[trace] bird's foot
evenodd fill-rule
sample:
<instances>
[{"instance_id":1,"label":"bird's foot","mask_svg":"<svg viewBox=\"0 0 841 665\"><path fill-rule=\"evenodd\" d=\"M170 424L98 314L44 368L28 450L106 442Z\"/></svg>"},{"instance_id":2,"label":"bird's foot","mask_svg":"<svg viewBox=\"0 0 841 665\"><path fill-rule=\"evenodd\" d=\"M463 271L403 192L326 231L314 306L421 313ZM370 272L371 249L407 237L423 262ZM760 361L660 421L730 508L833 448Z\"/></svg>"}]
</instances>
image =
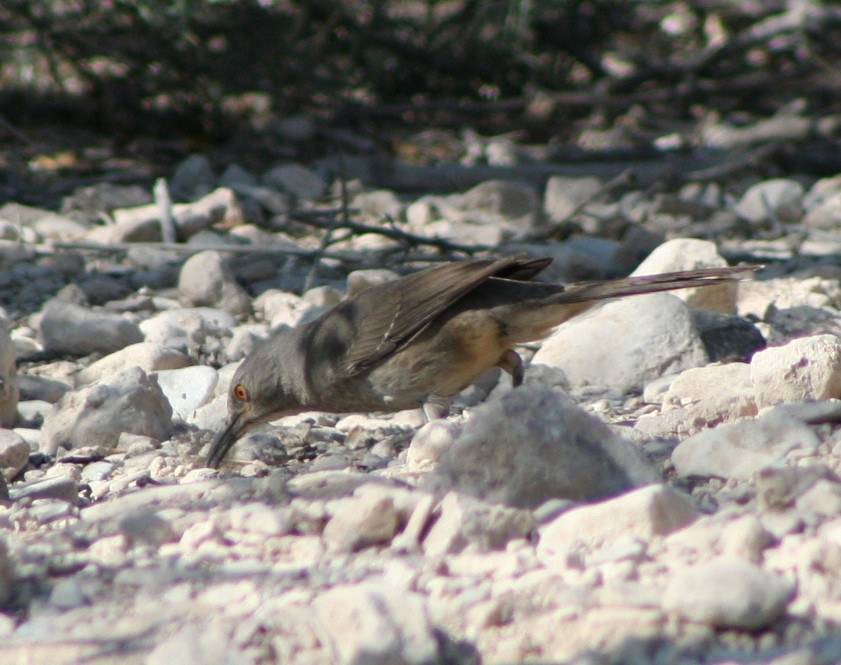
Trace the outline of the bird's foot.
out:
<instances>
[{"instance_id":1,"label":"bird's foot","mask_svg":"<svg viewBox=\"0 0 841 665\"><path fill-rule=\"evenodd\" d=\"M497 362L497 366L507 373L512 377L512 383L514 387L518 387L523 383L524 377L524 366L521 357L511 349L505 351Z\"/></svg>"}]
</instances>

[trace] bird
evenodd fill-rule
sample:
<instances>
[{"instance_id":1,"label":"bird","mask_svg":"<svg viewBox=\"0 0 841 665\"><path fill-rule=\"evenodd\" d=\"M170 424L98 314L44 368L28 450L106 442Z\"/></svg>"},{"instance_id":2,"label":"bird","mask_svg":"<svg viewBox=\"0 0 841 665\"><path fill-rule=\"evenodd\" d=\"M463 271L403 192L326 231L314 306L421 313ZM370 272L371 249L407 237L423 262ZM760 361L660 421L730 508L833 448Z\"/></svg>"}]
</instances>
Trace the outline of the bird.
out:
<instances>
[{"instance_id":1,"label":"bird","mask_svg":"<svg viewBox=\"0 0 841 665\"><path fill-rule=\"evenodd\" d=\"M428 418L438 416L451 398L489 369L497 366L510 375L515 387L523 383L524 366L515 346L543 339L557 326L606 299L717 284L746 278L761 266L716 267L582 283L569 286L533 281L553 260L549 258L534 258L518 255L499 258L477 258L452 261L370 287L341 302L317 318L294 328L282 327L253 349L234 372L228 393L227 420L211 442L205 465L217 469L235 442L254 425L305 411L325 411L333 413L395 411L423 406Z\"/></svg>"}]
</instances>

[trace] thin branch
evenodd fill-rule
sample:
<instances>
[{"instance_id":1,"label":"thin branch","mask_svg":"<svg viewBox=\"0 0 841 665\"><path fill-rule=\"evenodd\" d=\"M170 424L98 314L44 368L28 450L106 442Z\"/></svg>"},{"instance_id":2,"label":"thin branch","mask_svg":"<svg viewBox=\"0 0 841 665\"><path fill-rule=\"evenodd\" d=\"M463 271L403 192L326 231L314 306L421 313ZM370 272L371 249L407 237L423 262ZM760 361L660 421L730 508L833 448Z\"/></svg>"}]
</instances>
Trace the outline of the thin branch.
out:
<instances>
[{"instance_id":1,"label":"thin branch","mask_svg":"<svg viewBox=\"0 0 841 665\"><path fill-rule=\"evenodd\" d=\"M394 226L384 227L368 225L349 220L339 223L322 221L311 219L305 223L321 228L346 229L358 234L377 234L404 244L419 246L430 246L443 251L459 253L474 254L478 252L491 251L495 248L490 246L477 244L473 245L467 245L450 241L439 237L427 237L404 231Z\"/></svg>"}]
</instances>

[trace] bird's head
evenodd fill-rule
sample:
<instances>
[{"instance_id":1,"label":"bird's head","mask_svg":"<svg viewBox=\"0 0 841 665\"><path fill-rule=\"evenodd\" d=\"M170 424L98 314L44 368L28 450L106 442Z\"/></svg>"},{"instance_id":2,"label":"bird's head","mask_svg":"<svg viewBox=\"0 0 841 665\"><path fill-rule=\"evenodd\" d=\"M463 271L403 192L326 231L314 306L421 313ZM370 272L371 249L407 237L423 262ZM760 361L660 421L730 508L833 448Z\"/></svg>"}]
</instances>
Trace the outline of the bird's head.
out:
<instances>
[{"instance_id":1,"label":"bird's head","mask_svg":"<svg viewBox=\"0 0 841 665\"><path fill-rule=\"evenodd\" d=\"M296 382L294 372L296 365L291 330L286 329L274 334L249 354L236 370L231 381L227 401L228 417L226 423L213 439L206 461L208 467L217 468L236 441L255 425L304 410L300 396L301 379Z\"/></svg>"}]
</instances>

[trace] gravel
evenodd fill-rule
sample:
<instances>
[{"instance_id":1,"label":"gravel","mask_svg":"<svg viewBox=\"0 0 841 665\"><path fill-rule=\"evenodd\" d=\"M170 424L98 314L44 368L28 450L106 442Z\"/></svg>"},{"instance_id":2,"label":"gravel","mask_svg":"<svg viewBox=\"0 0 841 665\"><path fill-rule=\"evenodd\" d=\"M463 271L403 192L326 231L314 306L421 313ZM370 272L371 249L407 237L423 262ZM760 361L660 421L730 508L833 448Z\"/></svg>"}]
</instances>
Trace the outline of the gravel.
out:
<instances>
[{"instance_id":1,"label":"gravel","mask_svg":"<svg viewBox=\"0 0 841 665\"><path fill-rule=\"evenodd\" d=\"M271 248L307 253L322 241L288 218L289 210L335 204L325 170L287 163L257 175L231 164L220 182L206 157L194 156L178 169L171 184L177 236L197 249L190 258L149 246L103 256L75 249L43 253L45 237L108 243L161 238L157 207L133 187L102 186L116 224L99 227L71 206L96 194L90 188L62 213L9 204L1 208L39 250L10 242L1 253L0 294L7 311L0 347L0 440L0 634L4 635L3 662L159 664L649 662L833 663L839 661L841 606L841 398L839 374L841 239L827 231L838 192L804 178L768 180L723 193L698 183L673 194L597 195L600 181L552 178L546 191L496 180L447 197L353 190L369 225L386 212L399 230L467 243L504 242L499 252L557 256L554 276L597 277L655 251L638 271L647 272L726 264L723 256L751 255L771 265L754 280L725 288L611 301L560 327L542 344L524 350L527 384L512 390L508 376L489 375L460 396L448 418L425 424L419 411L390 414L307 413L270 423L242 438L222 472L202 467L208 443L226 416L225 393L236 363L274 327L307 321L350 291L393 278L408 265L369 258L396 241L371 233L336 238L319 266ZM569 241L535 242L551 220L564 221L582 209L580 232ZM662 229L687 229L701 238L662 240ZM778 238L737 235L760 227L777 229ZM256 259L238 252L256 244ZM626 232L611 233L621 217Z\"/></svg>"}]
</instances>

